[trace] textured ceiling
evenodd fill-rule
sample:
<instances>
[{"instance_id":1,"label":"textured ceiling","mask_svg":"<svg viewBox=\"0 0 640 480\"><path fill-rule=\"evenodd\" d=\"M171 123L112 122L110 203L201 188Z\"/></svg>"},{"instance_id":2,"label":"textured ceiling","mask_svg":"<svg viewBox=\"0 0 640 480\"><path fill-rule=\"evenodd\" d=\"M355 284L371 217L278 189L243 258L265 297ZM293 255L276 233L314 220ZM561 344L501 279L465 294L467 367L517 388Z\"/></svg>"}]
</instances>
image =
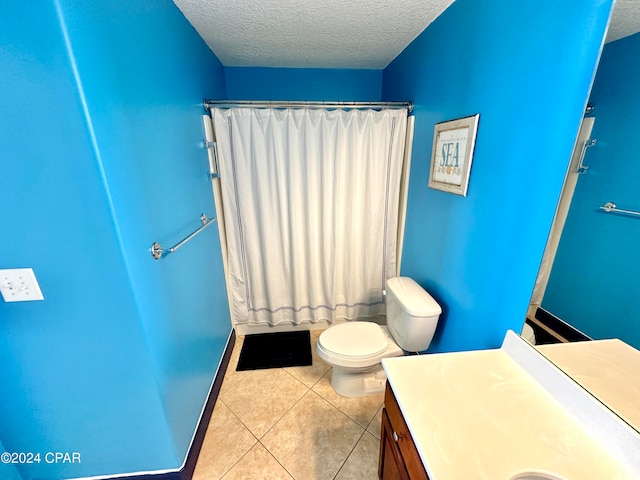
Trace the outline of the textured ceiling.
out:
<instances>
[{"instance_id":1,"label":"textured ceiling","mask_svg":"<svg viewBox=\"0 0 640 480\"><path fill-rule=\"evenodd\" d=\"M451 4L453 0L173 0L178 7L225 66L255 66L323 68L358 68L383 69L418 35Z\"/></svg>"},{"instance_id":2,"label":"textured ceiling","mask_svg":"<svg viewBox=\"0 0 640 480\"><path fill-rule=\"evenodd\" d=\"M173 0L200 35L225 66L297 67L302 68L342 68L383 69L417 36L451 4L454 0ZM640 0L617 0L607 39L612 41L640 31Z\"/></svg>"},{"instance_id":3,"label":"textured ceiling","mask_svg":"<svg viewBox=\"0 0 640 480\"><path fill-rule=\"evenodd\" d=\"M616 0L612 17L607 35L606 41L609 42L634 34L640 31L640 0Z\"/></svg>"}]
</instances>

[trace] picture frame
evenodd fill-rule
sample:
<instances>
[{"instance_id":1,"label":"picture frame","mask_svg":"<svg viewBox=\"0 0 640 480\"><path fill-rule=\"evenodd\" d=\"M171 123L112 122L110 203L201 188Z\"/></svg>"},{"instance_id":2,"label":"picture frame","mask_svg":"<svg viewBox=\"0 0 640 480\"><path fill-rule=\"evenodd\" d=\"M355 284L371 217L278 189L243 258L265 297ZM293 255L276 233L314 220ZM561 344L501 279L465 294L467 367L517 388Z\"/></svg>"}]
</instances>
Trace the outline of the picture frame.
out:
<instances>
[{"instance_id":1,"label":"picture frame","mask_svg":"<svg viewBox=\"0 0 640 480\"><path fill-rule=\"evenodd\" d=\"M468 188L470 173L479 121L479 113L471 116L456 119L435 124L428 187L459 195L466 197Z\"/></svg>"}]
</instances>

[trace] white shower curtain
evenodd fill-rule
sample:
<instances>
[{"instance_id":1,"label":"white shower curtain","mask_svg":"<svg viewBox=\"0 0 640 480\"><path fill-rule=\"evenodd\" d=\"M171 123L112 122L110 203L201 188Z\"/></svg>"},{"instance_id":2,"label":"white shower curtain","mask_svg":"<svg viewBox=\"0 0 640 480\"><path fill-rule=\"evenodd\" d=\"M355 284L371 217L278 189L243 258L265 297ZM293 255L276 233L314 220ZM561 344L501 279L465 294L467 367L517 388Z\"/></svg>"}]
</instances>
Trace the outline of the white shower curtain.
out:
<instances>
[{"instance_id":1,"label":"white shower curtain","mask_svg":"<svg viewBox=\"0 0 640 480\"><path fill-rule=\"evenodd\" d=\"M270 324L333 321L338 318L353 319L385 314L383 292L387 278L396 275L396 251L399 193L407 120L407 110L353 110L232 108L212 110L218 152L228 247L229 280L234 324Z\"/></svg>"}]
</instances>

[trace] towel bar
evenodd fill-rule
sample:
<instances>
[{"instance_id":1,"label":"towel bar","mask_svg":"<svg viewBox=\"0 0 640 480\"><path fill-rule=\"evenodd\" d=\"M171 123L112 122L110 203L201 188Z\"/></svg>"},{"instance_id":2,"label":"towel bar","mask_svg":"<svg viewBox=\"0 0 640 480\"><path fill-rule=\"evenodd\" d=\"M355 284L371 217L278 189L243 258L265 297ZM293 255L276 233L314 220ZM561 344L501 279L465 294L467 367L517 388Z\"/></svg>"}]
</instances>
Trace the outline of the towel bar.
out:
<instances>
[{"instance_id":1,"label":"towel bar","mask_svg":"<svg viewBox=\"0 0 640 480\"><path fill-rule=\"evenodd\" d=\"M640 216L640 212L630 210L626 210L617 208L616 204L612 202L608 202L603 205L599 207L602 211L603 210L608 213L616 213L629 215L634 216Z\"/></svg>"},{"instance_id":2,"label":"towel bar","mask_svg":"<svg viewBox=\"0 0 640 480\"><path fill-rule=\"evenodd\" d=\"M153 258L157 260L166 255L173 253L184 245L188 242L212 223L216 220L216 218L208 219L206 215L203 213L200 218L202 226L193 232L178 243L172 247L166 250L163 249L160 243L154 242L151 247L151 253Z\"/></svg>"}]
</instances>

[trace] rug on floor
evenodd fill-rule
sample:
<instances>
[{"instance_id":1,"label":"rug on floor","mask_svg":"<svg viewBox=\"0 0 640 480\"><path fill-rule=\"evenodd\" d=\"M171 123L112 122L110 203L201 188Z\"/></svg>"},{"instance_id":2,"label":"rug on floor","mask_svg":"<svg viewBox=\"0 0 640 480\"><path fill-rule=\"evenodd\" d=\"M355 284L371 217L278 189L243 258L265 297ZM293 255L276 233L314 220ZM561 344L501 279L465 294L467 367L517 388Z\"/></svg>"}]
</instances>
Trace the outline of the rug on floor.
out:
<instances>
[{"instance_id":1,"label":"rug on floor","mask_svg":"<svg viewBox=\"0 0 640 480\"><path fill-rule=\"evenodd\" d=\"M244 340L236 370L240 371L297 366L308 366L312 364L310 335L309 331L297 331L295 332L285 332L247 335Z\"/></svg>"}]
</instances>

